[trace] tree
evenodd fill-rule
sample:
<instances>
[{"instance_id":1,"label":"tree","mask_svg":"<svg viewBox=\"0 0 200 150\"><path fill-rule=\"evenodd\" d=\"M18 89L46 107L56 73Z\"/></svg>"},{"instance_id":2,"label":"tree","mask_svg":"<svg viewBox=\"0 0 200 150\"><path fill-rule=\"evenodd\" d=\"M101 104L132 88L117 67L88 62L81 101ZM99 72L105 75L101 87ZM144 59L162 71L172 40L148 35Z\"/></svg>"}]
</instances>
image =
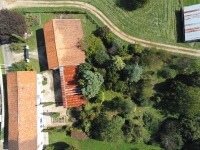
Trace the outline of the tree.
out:
<instances>
[{"instance_id":1,"label":"tree","mask_svg":"<svg viewBox=\"0 0 200 150\"><path fill-rule=\"evenodd\" d=\"M111 142L119 142L123 140L124 138L124 137L123 133L121 129L124 123L125 123L125 119L122 119L124 118L118 116L114 116L111 121L109 121L102 126L100 130L100 139L104 141Z\"/></svg>"},{"instance_id":2,"label":"tree","mask_svg":"<svg viewBox=\"0 0 200 150\"><path fill-rule=\"evenodd\" d=\"M184 138L188 140L193 141L200 139L200 120L199 116L195 116L192 118L180 118L181 130Z\"/></svg>"},{"instance_id":3,"label":"tree","mask_svg":"<svg viewBox=\"0 0 200 150\"><path fill-rule=\"evenodd\" d=\"M94 57L95 62L100 66L106 65L105 64L109 59L110 61L110 56L108 55L106 51L102 50L99 51L98 50Z\"/></svg>"},{"instance_id":4,"label":"tree","mask_svg":"<svg viewBox=\"0 0 200 150\"><path fill-rule=\"evenodd\" d=\"M130 44L128 47L130 55L131 54L135 54L133 53L140 54L141 54L144 49L144 47L142 45L138 44Z\"/></svg>"},{"instance_id":5,"label":"tree","mask_svg":"<svg viewBox=\"0 0 200 150\"><path fill-rule=\"evenodd\" d=\"M112 70L117 70L115 71L121 70L125 67L125 63L123 61L121 57L117 56L113 56L112 59L112 63L110 67Z\"/></svg>"},{"instance_id":6,"label":"tree","mask_svg":"<svg viewBox=\"0 0 200 150\"><path fill-rule=\"evenodd\" d=\"M83 63L79 65L77 71L77 73L81 75L82 73L83 75L83 72L87 70L90 70L94 67L88 63Z\"/></svg>"},{"instance_id":7,"label":"tree","mask_svg":"<svg viewBox=\"0 0 200 150\"><path fill-rule=\"evenodd\" d=\"M153 49L147 50L146 51L142 53L142 58L140 59L141 61L142 66L146 66L150 69L153 70L161 68L163 64L161 57L157 54L158 53L153 52L157 50L155 48L151 48Z\"/></svg>"},{"instance_id":8,"label":"tree","mask_svg":"<svg viewBox=\"0 0 200 150\"><path fill-rule=\"evenodd\" d=\"M168 68L169 67L165 67L165 68L161 70L159 74L164 78L170 79L168 78L174 78L176 76L178 72L176 70Z\"/></svg>"},{"instance_id":9,"label":"tree","mask_svg":"<svg viewBox=\"0 0 200 150\"><path fill-rule=\"evenodd\" d=\"M140 66L137 64L135 65L127 65L124 69L124 71L127 76L129 80L129 82L135 82L135 83L139 81L141 78L144 71L144 68Z\"/></svg>"},{"instance_id":10,"label":"tree","mask_svg":"<svg viewBox=\"0 0 200 150\"><path fill-rule=\"evenodd\" d=\"M84 71L82 76L81 78L84 82L84 83L81 88L82 94L88 97L89 98L95 97L95 95L99 92L101 85L104 81L104 80L101 74L97 72L93 73L92 71L87 70L85 71Z\"/></svg>"},{"instance_id":11,"label":"tree","mask_svg":"<svg viewBox=\"0 0 200 150\"><path fill-rule=\"evenodd\" d=\"M123 128L125 139L125 141L129 143L138 142L147 142L149 139L150 138L149 135L142 126L135 124L133 120L126 120L125 125L124 123L122 130Z\"/></svg>"},{"instance_id":12,"label":"tree","mask_svg":"<svg viewBox=\"0 0 200 150\"><path fill-rule=\"evenodd\" d=\"M9 70L13 72L18 71L33 71L34 70L32 65L25 62L26 61L21 61L19 62L13 63L11 69Z\"/></svg>"},{"instance_id":13,"label":"tree","mask_svg":"<svg viewBox=\"0 0 200 150\"><path fill-rule=\"evenodd\" d=\"M110 46L114 38L112 33L108 27L106 26L102 26L104 27L100 27L95 31L95 35L101 39L104 43L106 46Z\"/></svg>"},{"instance_id":14,"label":"tree","mask_svg":"<svg viewBox=\"0 0 200 150\"><path fill-rule=\"evenodd\" d=\"M118 0L117 3L118 6L127 9L125 10L129 10L129 11L144 7L144 6L148 4L153 0Z\"/></svg>"},{"instance_id":15,"label":"tree","mask_svg":"<svg viewBox=\"0 0 200 150\"><path fill-rule=\"evenodd\" d=\"M101 50L105 50L105 47L103 43L100 38L97 37L92 34L92 35L88 37L88 38L81 42L83 43L81 44L86 53L87 56L89 57L93 56L96 52Z\"/></svg>"},{"instance_id":16,"label":"tree","mask_svg":"<svg viewBox=\"0 0 200 150\"><path fill-rule=\"evenodd\" d=\"M6 9L2 9L0 12L0 20L1 24L0 29L0 36L1 40L7 40L7 41L12 39L12 34L17 34L15 35L23 36L27 29L27 28L26 24L25 19L20 13L13 11L8 10Z\"/></svg>"},{"instance_id":17,"label":"tree","mask_svg":"<svg viewBox=\"0 0 200 150\"><path fill-rule=\"evenodd\" d=\"M111 55L112 53L112 49L115 49L118 55L121 56L126 56L128 53L128 45L127 45L123 43L121 42L123 41L118 40L114 39L116 40L113 40L112 45L112 47L109 51Z\"/></svg>"},{"instance_id":18,"label":"tree","mask_svg":"<svg viewBox=\"0 0 200 150\"><path fill-rule=\"evenodd\" d=\"M200 105L200 92L199 88L185 85L185 84L179 81L172 81L172 83L170 83L169 89L170 90L165 93L166 96L163 100L163 104L166 109L170 112L174 114L178 113L190 118L191 118L197 114L199 113Z\"/></svg>"},{"instance_id":19,"label":"tree","mask_svg":"<svg viewBox=\"0 0 200 150\"><path fill-rule=\"evenodd\" d=\"M181 135L177 134L173 134L170 133L166 134L161 134L161 137L160 138L162 147L163 147L168 150L180 150L182 148L183 144L182 138Z\"/></svg>"}]
</instances>

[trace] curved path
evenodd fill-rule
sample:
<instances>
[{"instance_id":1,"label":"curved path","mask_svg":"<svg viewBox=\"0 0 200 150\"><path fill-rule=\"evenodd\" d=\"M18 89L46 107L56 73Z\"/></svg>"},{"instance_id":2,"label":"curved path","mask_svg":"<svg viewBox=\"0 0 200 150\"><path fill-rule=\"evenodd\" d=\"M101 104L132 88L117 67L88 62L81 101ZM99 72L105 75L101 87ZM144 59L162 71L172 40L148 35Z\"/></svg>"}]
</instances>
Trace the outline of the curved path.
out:
<instances>
[{"instance_id":1,"label":"curved path","mask_svg":"<svg viewBox=\"0 0 200 150\"><path fill-rule=\"evenodd\" d=\"M191 55L196 56L200 56L200 50L196 50L189 48L182 47L169 45L165 44L158 43L140 39L129 35L125 33L115 26L102 12L92 5L83 2L73 1L29 1L23 1L17 0L16 2L9 4L4 3L3 7L9 9L19 7L64 7L62 6L68 7L72 7L81 8L87 10L93 14L100 20L116 35L122 39L130 43L134 43L136 42L146 47L156 47L159 49L167 50L168 51L183 54Z\"/></svg>"}]
</instances>

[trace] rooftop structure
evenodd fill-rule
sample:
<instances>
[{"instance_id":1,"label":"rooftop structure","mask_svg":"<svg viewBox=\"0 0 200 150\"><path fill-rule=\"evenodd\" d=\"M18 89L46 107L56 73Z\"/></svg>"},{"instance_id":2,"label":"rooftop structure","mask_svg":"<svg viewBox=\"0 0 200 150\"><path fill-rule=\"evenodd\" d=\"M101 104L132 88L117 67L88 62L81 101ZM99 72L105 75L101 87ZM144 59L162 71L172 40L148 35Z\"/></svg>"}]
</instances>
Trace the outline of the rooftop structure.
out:
<instances>
[{"instance_id":1,"label":"rooftop structure","mask_svg":"<svg viewBox=\"0 0 200 150\"><path fill-rule=\"evenodd\" d=\"M193 5L184 7L183 13L184 21L184 28L185 38L185 42L196 41L200 40L200 4L196 4L198 5Z\"/></svg>"},{"instance_id":2,"label":"rooftop structure","mask_svg":"<svg viewBox=\"0 0 200 150\"><path fill-rule=\"evenodd\" d=\"M42 108L38 99L40 96L38 92L37 91L38 87L38 83L37 80L41 77L34 71L22 71L18 72L8 72L7 75L7 82L8 104L8 146L9 150L42 150L43 148L43 133L41 132L43 128L43 126L41 126L42 112L41 108Z\"/></svg>"},{"instance_id":3,"label":"rooftop structure","mask_svg":"<svg viewBox=\"0 0 200 150\"><path fill-rule=\"evenodd\" d=\"M7 73L7 79L8 101L8 112L9 118L8 123L9 121L8 128L8 142L9 150L36 150L37 148L37 138L36 109L35 104L36 106L36 87L37 85L36 72L32 71L30 71L25 72L11 72Z\"/></svg>"},{"instance_id":4,"label":"rooftop structure","mask_svg":"<svg viewBox=\"0 0 200 150\"><path fill-rule=\"evenodd\" d=\"M67 108L80 106L86 103L86 101L84 100L79 87L78 80L78 75L76 74L76 70L78 66L67 66L65 67L60 67L60 73L61 85L62 95L63 107Z\"/></svg>"},{"instance_id":5,"label":"rooftop structure","mask_svg":"<svg viewBox=\"0 0 200 150\"><path fill-rule=\"evenodd\" d=\"M44 24L44 35L45 39L46 51L48 62L48 68L50 69L54 69L59 67L60 66L74 65L78 65L85 62L85 54L80 47L80 43L83 37L83 34L81 22L79 19L54 19Z\"/></svg>"}]
</instances>

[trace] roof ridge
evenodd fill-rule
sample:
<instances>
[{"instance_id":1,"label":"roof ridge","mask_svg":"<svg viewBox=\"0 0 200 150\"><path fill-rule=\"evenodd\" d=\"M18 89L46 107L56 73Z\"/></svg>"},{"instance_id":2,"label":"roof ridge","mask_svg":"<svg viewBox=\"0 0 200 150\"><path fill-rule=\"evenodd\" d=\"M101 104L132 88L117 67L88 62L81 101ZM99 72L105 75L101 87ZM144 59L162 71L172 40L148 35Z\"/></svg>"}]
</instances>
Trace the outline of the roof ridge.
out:
<instances>
[{"instance_id":1,"label":"roof ridge","mask_svg":"<svg viewBox=\"0 0 200 150\"><path fill-rule=\"evenodd\" d=\"M54 18L52 21L52 25L54 38L53 38L55 45L56 55L57 59L58 57L57 45L55 36L54 23ZM58 58L57 61L58 66L57 67L61 66L60 65L59 60L58 62Z\"/></svg>"}]
</instances>

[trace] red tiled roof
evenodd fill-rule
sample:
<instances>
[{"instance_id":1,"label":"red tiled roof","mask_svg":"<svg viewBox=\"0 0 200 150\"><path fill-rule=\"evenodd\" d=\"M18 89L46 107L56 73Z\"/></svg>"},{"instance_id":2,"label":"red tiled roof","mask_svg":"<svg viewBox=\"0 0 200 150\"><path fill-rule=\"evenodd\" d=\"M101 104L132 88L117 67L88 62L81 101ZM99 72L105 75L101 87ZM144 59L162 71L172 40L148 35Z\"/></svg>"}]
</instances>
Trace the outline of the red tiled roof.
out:
<instances>
[{"instance_id":1,"label":"red tiled roof","mask_svg":"<svg viewBox=\"0 0 200 150\"><path fill-rule=\"evenodd\" d=\"M63 67L60 67L60 75L61 83L62 95L63 105L65 108L81 106L81 105L86 103L86 101L84 100L79 87L78 80L78 76L76 72L76 70L78 66L67 66Z\"/></svg>"},{"instance_id":2,"label":"red tiled roof","mask_svg":"<svg viewBox=\"0 0 200 150\"><path fill-rule=\"evenodd\" d=\"M44 32L46 49L48 64L49 69L53 69L58 67L60 66L73 65L77 65L85 62L85 54L80 47L80 43L83 37L83 34L81 22L79 19L53 19L53 20L44 24Z\"/></svg>"},{"instance_id":3,"label":"red tiled roof","mask_svg":"<svg viewBox=\"0 0 200 150\"><path fill-rule=\"evenodd\" d=\"M36 93L37 79L37 75L35 71L22 71L18 72L11 72L7 73L7 83L8 105L8 138L8 144L9 150L36 150L37 148L37 129L36 106L36 99L37 91Z\"/></svg>"}]
</instances>

